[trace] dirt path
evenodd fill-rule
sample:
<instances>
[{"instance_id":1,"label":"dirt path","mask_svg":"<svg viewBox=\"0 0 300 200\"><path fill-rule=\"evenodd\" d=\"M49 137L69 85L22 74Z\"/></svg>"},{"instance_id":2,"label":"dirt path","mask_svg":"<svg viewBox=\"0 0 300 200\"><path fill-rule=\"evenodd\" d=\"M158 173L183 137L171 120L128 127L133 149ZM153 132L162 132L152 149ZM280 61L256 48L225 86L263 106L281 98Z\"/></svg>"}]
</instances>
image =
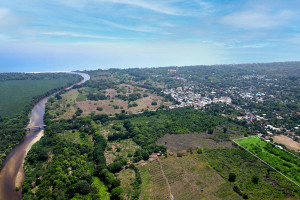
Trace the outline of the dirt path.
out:
<instances>
[{"instance_id":1,"label":"dirt path","mask_svg":"<svg viewBox=\"0 0 300 200\"><path fill-rule=\"evenodd\" d=\"M157 159L160 166L161 172L165 181L166 181L166 185L167 184L170 195L170 199L173 200L174 200L174 197L171 192L171 188L168 181L167 177L166 177L164 172L162 166L160 159L159 158Z\"/></svg>"}]
</instances>

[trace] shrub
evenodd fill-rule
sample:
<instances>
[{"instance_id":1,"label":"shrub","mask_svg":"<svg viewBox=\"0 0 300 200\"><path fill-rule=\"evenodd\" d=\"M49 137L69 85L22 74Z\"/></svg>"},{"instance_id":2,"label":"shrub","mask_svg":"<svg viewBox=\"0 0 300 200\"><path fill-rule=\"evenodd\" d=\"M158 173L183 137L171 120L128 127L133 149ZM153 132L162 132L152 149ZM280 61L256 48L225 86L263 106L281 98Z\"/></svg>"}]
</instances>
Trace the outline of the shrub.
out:
<instances>
[{"instance_id":1,"label":"shrub","mask_svg":"<svg viewBox=\"0 0 300 200\"><path fill-rule=\"evenodd\" d=\"M103 109L103 107L97 107L98 112L99 111L102 111Z\"/></svg>"},{"instance_id":2,"label":"shrub","mask_svg":"<svg viewBox=\"0 0 300 200\"><path fill-rule=\"evenodd\" d=\"M213 134L213 129L211 128L208 129L208 134Z\"/></svg>"},{"instance_id":3,"label":"shrub","mask_svg":"<svg viewBox=\"0 0 300 200\"><path fill-rule=\"evenodd\" d=\"M249 198L247 194L244 194L242 195L243 199L248 199Z\"/></svg>"},{"instance_id":4,"label":"shrub","mask_svg":"<svg viewBox=\"0 0 300 200\"><path fill-rule=\"evenodd\" d=\"M203 149L199 147L198 149L197 147L197 152L198 154L202 154L203 153Z\"/></svg>"},{"instance_id":5,"label":"shrub","mask_svg":"<svg viewBox=\"0 0 300 200\"><path fill-rule=\"evenodd\" d=\"M114 188L113 188L111 192L112 197L111 195L112 199L120 199L120 195L121 195L123 191L121 187L119 186Z\"/></svg>"},{"instance_id":6,"label":"shrub","mask_svg":"<svg viewBox=\"0 0 300 200\"><path fill-rule=\"evenodd\" d=\"M158 102L154 101L150 104L153 105L157 105L157 103Z\"/></svg>"},{"instance_id":7,"label":"shrub","mask_svg":"<svg viewBox=\"0 0 300 200\"><path fill-rule=\"evenodd\" d=\"M252 182L255 184L258 184L259 180L259 177L256 175L255 174L252 178Z\"/></svg>"},{"instance_id":8,"label":"shrub","mask_svg":"<svg viewBox=\"0 0 300 200\"><path fill-rule=\"evenodd\" d=\"M77 109L75 113L77 116L80 116L82 113L83 112L82 109L78 108Z\"/></svg>"},{"instance_id":9,"label":"shrub","mask_svg":"<svg viewBox=\"0 0 300 200\"><path fill-rule=\"evenodd\" d=\"M232 173L229 173L229 178L227 179L231 182L235 182L236 178L236 174Z\"/></svg>"}]
</instances>

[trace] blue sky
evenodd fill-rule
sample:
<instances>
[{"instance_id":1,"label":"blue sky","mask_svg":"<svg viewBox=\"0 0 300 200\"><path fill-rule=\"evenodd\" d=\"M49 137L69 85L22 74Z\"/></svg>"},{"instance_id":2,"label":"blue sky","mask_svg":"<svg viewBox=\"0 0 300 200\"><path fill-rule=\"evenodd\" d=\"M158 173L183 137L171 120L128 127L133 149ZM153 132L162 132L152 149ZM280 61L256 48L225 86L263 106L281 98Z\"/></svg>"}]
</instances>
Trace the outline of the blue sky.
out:
<instances>
[{"instance_id":1,"label":"blue sky","mask_svg":"<svg viewBox=\"0 0 300 200\"><path fill-rule=\"evenodd\" d=\"M47 0L15 0L11 1L0 0L0 71L47 71L104 68L117 67L123 68L134 67L178 66L187 65L234 63L268 62L279 61L299 61L300 43L300 0L267 0L261 1L251 0L247 1L237 0L218 0L213 1L203 0Z\"/></svg>"}]
</instances>

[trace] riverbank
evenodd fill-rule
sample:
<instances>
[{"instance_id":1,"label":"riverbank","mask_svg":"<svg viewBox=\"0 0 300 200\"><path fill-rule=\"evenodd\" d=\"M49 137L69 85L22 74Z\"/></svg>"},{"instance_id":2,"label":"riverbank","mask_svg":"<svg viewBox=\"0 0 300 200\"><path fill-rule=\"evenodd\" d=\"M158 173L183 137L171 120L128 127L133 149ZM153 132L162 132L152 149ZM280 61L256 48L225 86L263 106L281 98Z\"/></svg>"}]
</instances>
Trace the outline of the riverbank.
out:
<instances>
[{"instance_id":1,"label":"riverbank","mask_svg":"<svg viewBox=\"0 0 300 200\"><path fill-rule=\"evenodd\" d=\"M19 169L15 182L15 187L17 188L21 188L22 184L24 180L25 176L23 168L24 162L23 162L21 166L21 172ZM44 130L40 130L37 135L33 138L26 148L25 151L25 158L27 154L33 145L34 144L40 140L43 136L44 134Z\"/></svg>"},{"instance_id":2,"label":"riverbank","mask_svg":"<svg viewBox=\"0 0 300 200\"><path fill-rule=\"evenodd\" d=\"M4 162L0 175L0 199L7 200L5 199L13 200L17 200L21 199L22 195L22 185L25 176L23 168L23 164L27 154L30 149L31 149L32 145L39 141L44 134L43 130L36 131L27 133L20 143L9 153ZM39 126L44 125L43 118L45 111L45 105L48 100L49 95L38 102L33 108L30 115L30 121L28 126ZM80 82L72 85L81 84L90 79L89 75L82 73L75 73L82 76L84 78ZM19 189L16 193L16 186Z\"/></svg>"}]
</instances>

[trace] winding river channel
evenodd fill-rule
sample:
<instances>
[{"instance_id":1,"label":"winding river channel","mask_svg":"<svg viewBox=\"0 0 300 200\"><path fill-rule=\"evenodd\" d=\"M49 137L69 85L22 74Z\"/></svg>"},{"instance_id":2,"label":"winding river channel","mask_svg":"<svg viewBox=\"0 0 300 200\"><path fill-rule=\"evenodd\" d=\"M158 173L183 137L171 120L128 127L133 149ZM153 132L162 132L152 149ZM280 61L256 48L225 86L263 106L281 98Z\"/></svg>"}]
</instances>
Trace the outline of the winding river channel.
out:
<instances>
[{"instance_id":1,"label":"winding river channel","mask_svg":"<svg viewBox=\"0 0 300 200\"><path fill-rule=\"evenodd\" d=\"M8 155L4 161L2 167L0 174L0 200L20 200L22 197L21 187L24 180L25 176L23 168L23 164L26 156L33 144L40 140L40 139L44 134L44 130L39 130L37 131L28 132L22 140L19 145L16 146ZM27 127L40 126L44 125L43 117L45 113L45 105L49 97L45 97L36 104L33 108L30 115L30 121ZM90 79L89 75L84 73L68 72L74 74L78 74L82 76L84 80L74 85L78 85L83 83ZM16 192L16 187L20 188L20 190Z\"/></svg>"}]
</instances>

